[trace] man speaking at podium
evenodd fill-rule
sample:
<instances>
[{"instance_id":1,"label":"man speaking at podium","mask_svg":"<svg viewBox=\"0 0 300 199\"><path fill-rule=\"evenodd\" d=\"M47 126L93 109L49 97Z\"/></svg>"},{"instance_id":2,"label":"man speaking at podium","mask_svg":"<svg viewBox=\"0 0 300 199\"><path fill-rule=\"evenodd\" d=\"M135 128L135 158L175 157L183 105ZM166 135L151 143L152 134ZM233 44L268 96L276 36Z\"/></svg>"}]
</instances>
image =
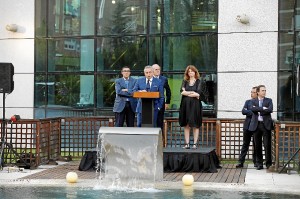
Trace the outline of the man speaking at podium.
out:
<instances>
[{"instance_id":1,"label":"man speaking at podium","mask_svg":"<svg viewBox=\"0 0 300 199\"><path fill-rule=\"evenodd\" d=\"M153 127L156 127L157 123L157 118L159 110L163 108L164 102L164 93L163 86L158 78L153 78L153 70L152 66L146 66L144 69L144 73L145 77L142 77L138 79L133 89L134 92L159 92L161 97L153 99L154 107L153 105L154 110L153 111L154 117ZM137 126L140 127L142 126L142 102L139 98L136 110L137 116Z\"/></svg>"}]
</instances>

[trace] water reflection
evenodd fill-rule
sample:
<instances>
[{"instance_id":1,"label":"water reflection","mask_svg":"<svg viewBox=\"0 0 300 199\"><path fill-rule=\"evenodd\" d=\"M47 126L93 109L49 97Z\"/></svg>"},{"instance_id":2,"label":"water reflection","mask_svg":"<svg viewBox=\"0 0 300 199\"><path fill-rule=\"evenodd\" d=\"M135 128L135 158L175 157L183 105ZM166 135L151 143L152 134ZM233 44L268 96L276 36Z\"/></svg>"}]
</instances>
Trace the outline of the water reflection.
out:
<instances>
[{"instance_id":1,"label":"water reflection","mask_svg":"<svg viewBox=\"0 0 300 199\"><path fill-rule=\"evenodd\" d=\"M47 198L64 199L75 199L90 198L88 199L111 198L117 199L126 198L144 198L167 199L195 198L202 199L222 199L226 198L235 199L254 199L258 198L277 199L281 198L290 199L298 199L300 195L269 193L249 192L216 190L212 191L206 190L195 190L191 187L183 187L182 189L162 190L152 188L134 189L119 189L99 187L97 188L89 188L67 187L32 187L28 186L24 187L6 186L4 187L0 187L0 199L13 199L17 198L30 199L43 199Z\"/></svg>"}]
</instances>

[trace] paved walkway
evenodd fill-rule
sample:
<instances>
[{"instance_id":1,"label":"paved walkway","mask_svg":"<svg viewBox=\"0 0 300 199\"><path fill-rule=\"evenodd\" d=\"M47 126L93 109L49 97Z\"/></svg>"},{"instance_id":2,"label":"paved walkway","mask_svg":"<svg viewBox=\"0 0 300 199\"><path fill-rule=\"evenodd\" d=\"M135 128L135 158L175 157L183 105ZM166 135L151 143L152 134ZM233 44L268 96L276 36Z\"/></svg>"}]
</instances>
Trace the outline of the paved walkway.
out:
<instances>
[{"instance_id":1,"label":"paved walkway","mask_svg":"<svg viewBox=\"0 0 300 199\"><path fill-rule=\"evenodd\" d=\"M242 169L242 173L231 166L231 173L241 173L244 179L237 182L230 182L220 181L216 182L217 177L210 181L211 177L198 177L193 185L193 188L198 189L210 189L237 190L242 191L287 193L292 194L300 194L300 175L295 172L291 172L291 174L281 174L267 171L266 169L262 170L256 170L252 165L248 165L248 168ZM28 170L20 171L16 168L5 167L0 173L0 186L19 185L26 185L49 186L62 185L69 186L65 179L66 174L70 171L75 171L78 175L79 181L75 184L71 184L74 186L86 187L97 184L98 181L95 172L91 171L79 171L77 170L79 162L68 162L70 163L60 162L58 166L54 165L43 165L33 170ZM163 182L157 182L155 186L159 188L171 189L174 188L182 188L182 184L181 179L184 174L173 174L177 175L172 181L166 177L168 176L165 172ZM206 176L213 176L213 174L210 175L202 174ZM223 172L218 171L219 175ZM223 168L229 167L225 165Z\"/></svg>"}]
</instances>

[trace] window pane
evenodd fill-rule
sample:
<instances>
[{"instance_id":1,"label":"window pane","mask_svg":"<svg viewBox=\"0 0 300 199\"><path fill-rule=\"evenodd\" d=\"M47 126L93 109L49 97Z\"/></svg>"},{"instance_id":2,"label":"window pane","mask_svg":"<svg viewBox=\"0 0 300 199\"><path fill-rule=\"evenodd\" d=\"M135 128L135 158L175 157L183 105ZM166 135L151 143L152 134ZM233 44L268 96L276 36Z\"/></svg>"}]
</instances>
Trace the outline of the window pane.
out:
<instances>
[{"instance_id":1,"label":"window pane","mask_svg":"<svg viewBox=\"0 0 300 199\"><path fill-rule=\"evenodd\" d=\"M280 30L293 30L294 28L293 18L294 14L294 0L283 0L285 1L280 1L279 15L280 19L279 20L280 26Z\"/></svg>"},{"instance_id":2,"label":"window pane","mask_svg":"<svg viewBox=\"0 0 300 199\"><path fill-rule=\"evenodd\" d=\"M36 0L35 3L35 35L38 36L46 36L46 13L48 12L45 12L47 5L46 7L47 2L43 0Z\"/></svg>"},{"instance_id":3,"label":"window pane","mask_svg":"<svg viewBox=\"0 0 300 199\"><path fill-rule=\"evenodd\" d=\"M194 0L190 1L186 0L164 0L164 32L191 32L208 31L212 31L217 32L217 8L218 8L216 0Z\"/></svg>"},{"instance_id":4,"label":"window pane","mask_svg":"<svg viewBox=\"0 0 300 199\"><path fill-rule=\"evenodd\" d=\"M150 16L149 25L150 33L159 33L161 29L161 12L162 14L161 8L162 10L160 2L162 0L152 0L148 2L150 3L149 10L150 14L148 15Z\"/></svg>"},{"instance_id":5,"label":"window pane","mask_svg":"<svg viewBox=\"0 0 300 199\"><path fill-rule=\"evenodd\" d=\"M191 64L195 65L200 71L216 71L217 65L217 35L205 35L203 36L183 36L169 37L165 37L163 43L164 48L163 49L163 71L184 71L185 67Z\"/></svg>"},{"instance_id":6,"label":"window pane","mask_svg":"<svg viewBox=\"0 0 300 199\"><path fill-rule=\"evenodd\" d=\"M294 59L294 66L295 64L294 70L296 67L296 65L300 64L300 32L296 31L295 34L296 40L295 38L296 43L294 47L295 47L295 52L296 50L294 57L295 61Z\"/></svg>"},{"instance_id":7,"label":"window pane","mask_svg":"<svg viewBox=\"0 0 300 199\"><path fill-rule=\"evenodd\" d=\"M74 113L72 109L84 109L93 108L94 92L94 79L93 75L85 75L64 74L60 75L48 75L48 83L46 80L46 76L40 75L36 75L35 90L35 118L43 118L45 114L45 108L47 108L46 117L71 116L75 116L79 112Z\"/></svg>"},{"instance_id":8,"label":"window pane","mask_svg":"<svg viewBox=\"0 0 300 199\"><path fill-rule=\"evenodd\" d=\"M94 41L91 39L83 39L83 40L72 38L67 38L65 39L58 39L49 41L48 50L49 57L48 58L48 71L94 71Z\"/></svg>"},{"instance_id":9,"label":"window pane","mask_svg":"<svg viewBox=\"0 0 300 199\"><path fill-rule=\"evenodd\" d=\"M35 53L35 71L38 72L45 72L47 69L47 51L46 53L47 45L46 40L42 39L36 39L35 42L35 51L39 53Z\"/></svg>"},{"instance_id":10,"label":"window pane","mask_svg":"<svg viewBox=\"0 0 300 199\"><path fill-rule=\"evenodd\" d=\"M97 71L110 70L115 70L119 71L123 66L129 66L133 70L143 70L144 66L146 66L147 62L147 42L146 37L130 36L125 37L101 38L97 39Z\"/></svg>"},{"instance_id":11,"label":"window pane","mask_svg":"<svg viewBox=\"0 0 300 199\"><path fill-rule=\"evenodd\" d=\"M160 64L162 60L161 59L161 42L160 37L150 37L149 40L149 61L150 65L155 64Z\"/></svg>"},{"instance_id":12,"label":"window pane","mask_svg":"<svg viewBox=\"0 0 300 199\"><path fill-rule=\"evenodd\" d=\"M114 102L115 98L115 79L120 77L118 76L120 75L109 75L105 74L107 75L101 75L97 76L97 108L108 107L113 107Z\"/></svg>"},{"instance_id":13,"label":"window pane","mask_svg":"<svg viewBox=\"0 0 300 199\"><path fill-rule=\"evenodd\" d=\"M94 26L95 0L84 1L78 0L56 0L54 1L49 1L48 28L48 32L49 36L73 35L93 35L95 31L94 30Z\"/></svg>"},{"instance_id":14,"label":"window pane","mask_svg":"<svg viewBox=\"0 0 300 199\"><path fill-rule=\"evenodd\" d=\"M284 33L279 33L279 69L282 70L291 70L293 67L293 38L294 34L292 33L282 32Z\"/></svg>"},{"instance_id":15,"label":"window pane","mask_svg":"<svg viewBox=\"0 0 300 199\"><path fill-rule=\"evenodd\" d=\"M34 105L35 107L44 106L47 104L47 97L52 97L47 95L47 90L53 88L53 86L46 83L46 75L40 74L41 75L37 74L35 76L35 86L34 93L35 91L34 100L35 100Z\"/></svg>"},{"instance_id":16,"label":"window pane","mask_svg":"<svg viewBox=\"0 0 300 199\"><path fill-rule=\"evenodd\" d=\"M50 96L55 96L48 99L48 105L55 105L69 107L93 107L94 91L94 87L93 85L94 79L93 75L85 75L65 74L60 75L53 75L49 76L49 80L48 84L55 88L48 90Z\"/></svg>"},{"instance_id":17,"label":"window pane","mask_svg":"<svg viewBox=\"0 0 300 199\"><path fill-rule=\"evenodd\" d=\"M278 107L278 119L281 120L292 120L293 104L293 84L294 80L293 77L292 72L280 72L278 75L279 78L278 83L279 92Z\"/></svg>"},{"instance_id":18,"label":"window pane","mask_svg":"<svg viewBox=\"0 0 300 199\"><path fill-rule=\"evenodd\" d=\"M300 113L298 112L296 113L295 114L295 120L293 121L300 121Z\"/></svg>"},{"instance_id":19,"label":"window pane","mask_svg":"<svg viewBox=\"0 0 300 199\"><path fill-rule=\"evenodd\" d=\"M97 7L97 28L98 26L97 33L99 35L134 34L142 34L146 33L147 21L147 0L131 1L113 0L115 1L109 0L98 0Z\"/></svg>"}]
</instances>

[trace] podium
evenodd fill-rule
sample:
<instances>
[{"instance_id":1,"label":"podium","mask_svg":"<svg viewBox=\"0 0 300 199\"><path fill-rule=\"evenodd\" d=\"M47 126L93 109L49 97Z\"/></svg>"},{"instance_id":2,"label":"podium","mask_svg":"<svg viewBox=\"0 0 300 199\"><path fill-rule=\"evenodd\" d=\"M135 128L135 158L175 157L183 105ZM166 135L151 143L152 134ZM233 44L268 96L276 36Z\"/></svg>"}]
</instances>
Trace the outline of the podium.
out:
<instances>
[{"instance_id":1,"label":"podium","mask_svg":"<svg viewBox=\"0 0 300 199\"><path fill-rule=\"evenodd\" d=\"M134 98L141 98L142 104L142 127L153 127L154 113L153 108L154 110L153 103L153 99L157 98L161 97L160 96L159 92L134 92L133 95Z\"/></svg>"}]
</instances>

